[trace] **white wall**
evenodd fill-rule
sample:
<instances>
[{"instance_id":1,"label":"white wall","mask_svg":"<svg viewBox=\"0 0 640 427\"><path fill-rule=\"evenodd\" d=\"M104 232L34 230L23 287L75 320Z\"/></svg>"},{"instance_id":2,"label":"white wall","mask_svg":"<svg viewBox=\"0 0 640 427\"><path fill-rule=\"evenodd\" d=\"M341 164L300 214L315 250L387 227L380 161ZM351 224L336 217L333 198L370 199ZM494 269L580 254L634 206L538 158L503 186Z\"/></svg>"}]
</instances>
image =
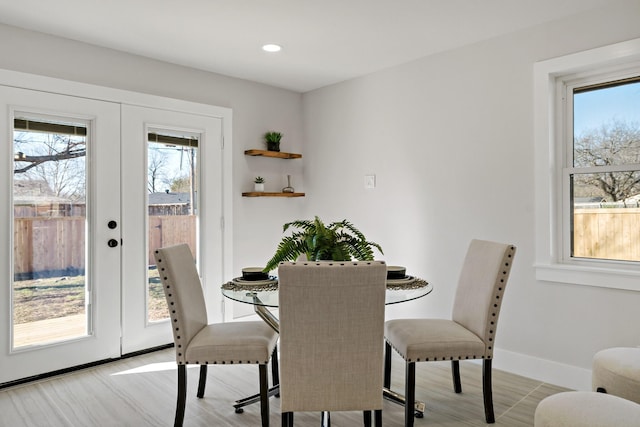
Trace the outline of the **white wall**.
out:
<instances>
[{"instance_id":1,"label":"white wall","mask_svg":"<svg viewBox=\"0 0 640 427\"><path fill-rule=\"evenodd\" d=\"M306 216L318 215L327 221L349 218L368 238L382 244L388 263L406 265L409 271L434 283L435 291L422 300L389 308L388 317L428 317L449 316L459 268L470 238L479 238L510 242L519 247L503 307L498 337L495 366L573 388L588 388L592 354L608 346L640 346L640 293L535 281L533 268L534 256L533 65L536 61L640 37L640 1L614 2L607 8L433 56L305 94L303 100L306 163L304 180L308 196ZM364 190L363 175L376 174L377 189Z\"/></svg>"},{"instance_id":2,"label":"white wall","mask_svg":"<svg viewBox=\"0 0 640 427\"><path fill-rule=\"evenodd\" d=\"M304 203L304 198L243 198L240 193L253 190L253 177L259 175L266 177L266 191L276 191L286 186L286 173L293 173L293 187L303 192L302 173L304 160L287 160L256 158L244 156L244 150L254 148L266 148L260 136L267 130L279 130L284 134L281 146L282 151L302 152L303 137L301 112L302 94L248 81L196 70L129 54L0 24L0 68L185 100L229 108L233 109L233 219L233 271L239 273L244 266L264 265L280 239L283 223L299 217ZM234 315L252 312L251 306L237 303L234 308Z\"/></svg>"}]
</instances>

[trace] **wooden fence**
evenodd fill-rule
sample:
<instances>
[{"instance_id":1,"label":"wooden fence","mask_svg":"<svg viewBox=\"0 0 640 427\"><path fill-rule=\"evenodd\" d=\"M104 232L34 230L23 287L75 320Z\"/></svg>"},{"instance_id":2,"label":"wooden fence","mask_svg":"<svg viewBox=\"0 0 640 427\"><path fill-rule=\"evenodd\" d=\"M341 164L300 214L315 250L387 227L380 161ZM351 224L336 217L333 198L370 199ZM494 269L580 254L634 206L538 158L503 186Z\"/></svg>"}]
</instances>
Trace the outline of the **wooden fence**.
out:
<instances>
[{"instance_id":1,"label":"wooden fence","mask_svg":"<svg viewBox=\"0 0 640 427\"><path fill-rule=\"evenodd\" d=\"M153 255L153 251L158 248L181 243L187 243L190 247L193 254L196 255L196 215L154 216L149 215L149 242L148 265L155 265L155 259Z\"/></svg>"},{"instance_id":2,"label":"wooden fence","mask_svg":"<svg viewBox=\"0 0 640 427\"><path fill-rule=\"evenodd\" d=\"M601 208L599 209L575 209L574 214L574 256L579 257L599 258L634 261L640 261L640 208Z\"/></svg>"},{"instance_id":3,"label":"wooden fence","mask_svg":"<svg viewBox=\"0 0 640 427\"><path fill-rule=\"evenodd\" d=\"M54 272L59 275L71 275L75 273L84 271L85 246L85 219L81 217L29 217L27 218L16 218L14 222L14 273L17 277L36 278L47 272Z\"/></svg>"},{"instance_id":4,"label":"wooden fence","mask_svg":"<svg viewBox=\"0 0 640 427\"><path fill-rule=\"evenodd\" d=\"M82 273L85 267L84 261L85 217L31 217L15 219L14 238L14 272L17 277L30 277L49 276L53 274L68 275ZM612 208L610 209L577 209L574 213L574 256L625 260L640 261L640 208ZM174 216L149 216L149 247L148 262L150 266L155 264L152 251L156 248L179 243L188 243L195 254L196 242L196 217L191 215L178 215Z\"/></svg>"},{"instance_id":5,"label":"wooden fence","mask_svg":"<svg viewBox=\"0 0 640 427\"><path fill-rule=\"evenodd\" d=\"M68 275L83 274L85 267L85 217L30 217L28 218L16 218L14 224L14 273L17 278L28 278L47 277L57 275ZM149 250L148 259L149 265L155 265L153 250L160 247L181 243L187 243L195 254L196 242L196 217L188 214L178 216L149 216Z\"/></svg>"}]
</instances>

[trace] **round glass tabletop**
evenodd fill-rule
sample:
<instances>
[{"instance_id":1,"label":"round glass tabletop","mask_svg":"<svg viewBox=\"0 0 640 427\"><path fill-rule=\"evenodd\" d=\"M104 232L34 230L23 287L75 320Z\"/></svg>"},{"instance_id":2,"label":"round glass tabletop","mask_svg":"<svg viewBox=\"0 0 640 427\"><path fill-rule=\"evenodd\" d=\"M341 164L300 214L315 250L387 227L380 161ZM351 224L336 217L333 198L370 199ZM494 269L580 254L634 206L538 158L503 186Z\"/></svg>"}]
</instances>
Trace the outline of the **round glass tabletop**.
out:
<instances>
[{"instance_id":1,"label":"round glass tabletop","mask_svg":"<svg viewBox=\"0 0 640 427\"><path fill-rule=\"evenodd\" d=\"M266 307L277 308L279 303L278 296L277 284L263 287L257 286L240 286L236 283L230 282L222 286L221 291L226 298L243 303ZM416 279L413 285L407 286L400 286L396 283L388 283L385 302L386 305L401 303L417 299L425 296L432 292L433 286L427 282L420 279Z\"/></svg>"}]
</instances>

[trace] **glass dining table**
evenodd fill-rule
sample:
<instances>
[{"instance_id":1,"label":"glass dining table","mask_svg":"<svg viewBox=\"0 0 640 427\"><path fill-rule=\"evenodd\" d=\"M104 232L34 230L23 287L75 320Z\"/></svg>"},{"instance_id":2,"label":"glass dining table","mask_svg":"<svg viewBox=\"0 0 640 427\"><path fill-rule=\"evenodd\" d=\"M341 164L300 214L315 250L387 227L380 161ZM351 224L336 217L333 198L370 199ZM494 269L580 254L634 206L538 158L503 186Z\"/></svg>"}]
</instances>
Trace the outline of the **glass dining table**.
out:
<instances>
[{"instance_id":1,"label":"glass dining table","mask_svg":"<svg viewBox=\"0 0 640 427\"><path fill-rule=\"evenodd\" d=\"M278 309L279 303L277 280L276 276L270 276L268 280L260 281L248 281L241 278L236 278L222 285L221 290L223 296L231 300L252 305L256 314L272 328L279 333L279 319L268 309ZM407 275L405 279L395 280L388 280L385 301L385 305L404 303L424 297L433 291L433 286L425 280ZM388 400L403 405L405 404L404 396L389 389L383 387L383 396ZM259 401L259 395L254 395L237 401L234 407L237 413L242 412L242 407ZM415 401L414 408L416 416L420 417L424 415L425 406L424 402ZM269 390L269 396L278 395L280 388L276 385Z\"/></svg>"},{"instance_id":2,"label":"glass dining table","mask_svg":"<svg viewBox=\"0 0 640 427\"><path fill-rule=\"evenodd\" d=\"M279 332L279 324L278 320L268 308L278 308L279 302L277 283L277 278L271 276L270 280L255 282L243 280L237 278L224 284L221 288L223 296L229 299L239 302L253 305L255 313L277 332ZM408 280L389 280L387 286L385 301L385 305L403 303L421 298L429 294L433 289L431 284L419 278L408 276Z\"/></svg>"}]
</instances>

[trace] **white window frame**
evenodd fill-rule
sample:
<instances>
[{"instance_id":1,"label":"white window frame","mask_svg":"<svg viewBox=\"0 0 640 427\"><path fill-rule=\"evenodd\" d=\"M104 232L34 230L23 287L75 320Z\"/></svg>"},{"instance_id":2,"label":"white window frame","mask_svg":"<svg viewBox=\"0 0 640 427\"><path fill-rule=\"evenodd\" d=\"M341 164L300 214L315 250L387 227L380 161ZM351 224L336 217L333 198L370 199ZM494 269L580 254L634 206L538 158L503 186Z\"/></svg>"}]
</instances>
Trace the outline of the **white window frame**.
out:
<instances>
[{"instance_id":1,"label":"white window frame","mask_svg":"<svg viewBox=\"0 0 640 427\"><path fill-rule=\"evenodd\" d=\"M568 255L569 241L567 198L567 186L563 174L567 153L565 141L568 135L573 136L573 129L567 129L567 87L581 78L596 74L613 76L623 74L632 67L640 67L640 38L629 41L539 62L534 65L534 148L535 170L535 271L537 280L640 291L640 263L590 259L573 259Z\"/></svg>"}]
</instances>

